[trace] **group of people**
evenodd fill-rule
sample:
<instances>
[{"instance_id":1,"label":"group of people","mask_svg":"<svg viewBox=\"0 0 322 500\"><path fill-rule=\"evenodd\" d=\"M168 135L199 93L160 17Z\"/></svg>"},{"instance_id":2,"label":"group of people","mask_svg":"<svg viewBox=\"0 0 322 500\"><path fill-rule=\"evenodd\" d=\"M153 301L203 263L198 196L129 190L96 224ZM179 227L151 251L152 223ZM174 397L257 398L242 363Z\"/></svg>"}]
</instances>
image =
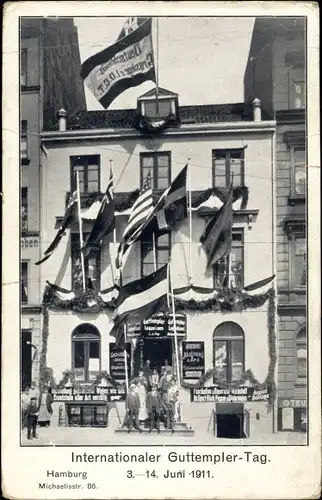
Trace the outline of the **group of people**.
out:
<instances>
[{"instance_id":1,"label":"group of people","mask_svg":"<svg viewBox=\"0 0 322 500\"><path fill-rule=\"evenodd\" d=\"M38 438L37 431L37 426L44 427L49 427L51 418L53 412L52 405L53 401L52 388L47 386L43 391L39 392L33 382L30 387L28 386L23 389L21 396L21 426L22 430L27 428L27 439Z\"/></svg>"},{"instance_id":2,"label":"group of people","mask_svg":"<svg viewBox=\"0 0 322 500\"><path fill-rule=\"evenodd\" d=\"M127 426L129 434L133 427L142 433L142 425L148 425L150 433L155 428L159 434L160 431L160 422L163 420L165 427L173 433L174 431L174 423L179 420L180 405L179 400L179 389L171 367L167 362L161 367L160 374L156 368L151 369L149 360L147 360L143 368L139 371L138 376L131 381L126 399L126 414L123 426Z\"/></svg>"}]
</instances>

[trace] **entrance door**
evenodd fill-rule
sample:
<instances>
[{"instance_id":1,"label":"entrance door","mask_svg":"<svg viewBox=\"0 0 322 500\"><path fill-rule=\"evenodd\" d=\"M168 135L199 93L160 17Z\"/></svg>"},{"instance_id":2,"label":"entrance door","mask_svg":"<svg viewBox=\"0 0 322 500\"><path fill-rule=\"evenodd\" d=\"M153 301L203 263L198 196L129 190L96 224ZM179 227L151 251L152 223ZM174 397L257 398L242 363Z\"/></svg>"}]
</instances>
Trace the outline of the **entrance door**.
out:
<instances>
[{"instance_id":1,"label":"entrance door","mask_svg":"<svg viewBox=\"0 0 322 500\"><path fill-rule=\"evenodd\" d=\"M27 330L22 330L21 335L21 385L22 389L28 386L30 387L32 379L32 359L31 336L31 332Z\"/></svg>"},{"instance_id":2,"label":"entrance door","mask_svg":"<svg viewBox=\"0 0 322 500\"><path fill-rule=\"evenodd\" d=\"M159 373L161 368L164 364L165 360L167 360L169 365L172 365L172 340L168 338L163 338L153 339L145 338L143 346L143 362L145 363L146 360L150 360L150 364L151 368L156 368Z\"/></svg>"},{"instance_id":3,"label":"entrance door","mask_svg":"<svg viewBox=\"0 0 322 500\"><path fill-rule=\"evenodd\" d=\"M217 437L225 438L238 439L244 437L244 411L243 404L218 403L216 406L216 417Z\"/></svg>"}]
</instances>

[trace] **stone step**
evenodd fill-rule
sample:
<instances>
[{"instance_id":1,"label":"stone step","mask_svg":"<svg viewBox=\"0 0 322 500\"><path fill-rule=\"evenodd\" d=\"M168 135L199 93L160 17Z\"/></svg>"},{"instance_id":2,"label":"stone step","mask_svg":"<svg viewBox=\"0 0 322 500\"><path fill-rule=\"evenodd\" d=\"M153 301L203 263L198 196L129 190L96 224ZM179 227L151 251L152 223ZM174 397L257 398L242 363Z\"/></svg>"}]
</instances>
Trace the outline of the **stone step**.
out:
<instances>
[{"instance_id":1,"label":"stone step","mask_svg":"<svg viewBox=\"0 0 322 500\"><path fill-rule=\"evenodd\" d=\"M174 428L172 434L172 431L165 428L161 428L159 434L166 435L187 435L192 436L194 435L194 431L193 429L183 428ZM120 427L116 429L115 428L115 433L126 434L128 434L128 430L125 426L124 428ZM149 434L149 429L145 428L142 428L142 434ZM134 433L139 434L139 431L133 428L130 433ZM157 434L157 429L153 429L150 434Z\"/></svg>"}]
</instances>

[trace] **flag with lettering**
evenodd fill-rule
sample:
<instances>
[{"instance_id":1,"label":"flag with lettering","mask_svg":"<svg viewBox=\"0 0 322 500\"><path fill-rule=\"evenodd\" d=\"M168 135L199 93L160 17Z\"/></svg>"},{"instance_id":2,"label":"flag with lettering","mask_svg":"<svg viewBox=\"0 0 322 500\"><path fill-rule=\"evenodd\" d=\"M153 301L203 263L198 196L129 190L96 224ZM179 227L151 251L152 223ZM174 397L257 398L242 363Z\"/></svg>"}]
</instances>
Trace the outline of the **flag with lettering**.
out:
<instances>
[{"instance_id":1,"label":"flag with lettering","mask_svg":"<svg viewBox=\"0 0 322 500\"><path fill-rule=\"evenodd\" d=\"M104 108L107 109L114 99L126 90L132 87L136 87L146 81L156 81L154 58L152 40L152 18L137 17L128 19L123 27L117 40L114 44L87 59L82 65L81 70L81 75L86 85Z\"/></svg>"}]
</instances>

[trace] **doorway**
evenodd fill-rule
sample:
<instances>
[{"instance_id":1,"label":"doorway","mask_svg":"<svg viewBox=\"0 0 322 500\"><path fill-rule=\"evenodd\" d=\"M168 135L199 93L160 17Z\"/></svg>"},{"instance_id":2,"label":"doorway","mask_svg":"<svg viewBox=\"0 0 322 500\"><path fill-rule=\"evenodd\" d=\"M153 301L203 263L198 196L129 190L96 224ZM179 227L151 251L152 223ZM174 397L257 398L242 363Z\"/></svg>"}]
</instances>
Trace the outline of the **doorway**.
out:
<instances>
[{"instance_id":1,"label":"doorway","mask_svg":"<svg viewBox=\"0 0 322 500\"><path fill-rule=\"evenodd\" d=\"M156 339L152 338L145 338L143 345L143 363L150 359L150 365L152 369L156 368L160 374L161 368L166 360L171 367L172 363L172 339L166 338L160 338Z\"/></svg>"},{"instance_id":2,"label":"doorway","mask_svg":"<svg viewBox=\"0 0 322 500\"><path fill-rule=\"evenodd\" d=\"M21 335L21 388L23 389L30 386L32 381L32 351L31 344L32 338L31 331L27 330L22 330Z\"/></svg>"},{"instance_id":3,"label":"doorway","mask_svg":"<svg viewBox=\"0 0 322 500\"><path fill-rule=\"evenodd\" d=\"M216 408L216 433L217 437L224 438L238 439L246 437L244 430L244 409L243 404L217 403Z\"/></svg>"}]
</instances>

